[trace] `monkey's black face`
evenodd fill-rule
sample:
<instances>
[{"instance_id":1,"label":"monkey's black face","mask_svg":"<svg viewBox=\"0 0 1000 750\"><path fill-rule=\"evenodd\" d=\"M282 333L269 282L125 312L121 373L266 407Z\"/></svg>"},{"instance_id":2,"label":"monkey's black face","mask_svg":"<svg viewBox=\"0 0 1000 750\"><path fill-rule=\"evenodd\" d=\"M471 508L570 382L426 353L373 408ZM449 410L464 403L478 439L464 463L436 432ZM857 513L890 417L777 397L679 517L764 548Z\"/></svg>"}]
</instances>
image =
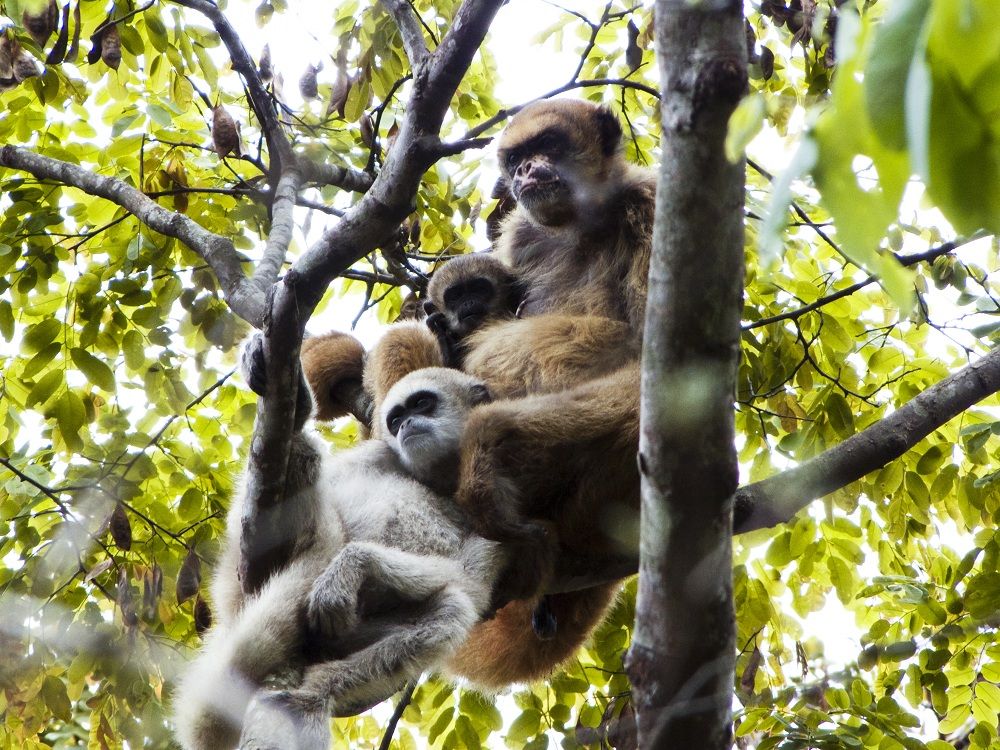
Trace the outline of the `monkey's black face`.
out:
<instances>
[{"instance_id":1,"label":"monkey's black face","mask_svg":"<svg viewBox=\"0 0 1000 750\"><path fill-rule=\"evenodd\" d=\"M402 446L418 437L432 433L432 421L438 408L438 395L430 391L421 390L410 395L404 402L393 407L386 416L386 427Z\"/></svg>"},{"instance_id":2,"label":"monkey's black face","mask_svg":"<svg viewBox=\"0 0 1000 750\"><path fill-rule=\"evenodd\" d=\"M454 333L463 336L477 328L480 324L495 308L498 296L495 286L488 278L474 278L451 286L444 291L444 305Z\"/></svg>"}]
</instances>

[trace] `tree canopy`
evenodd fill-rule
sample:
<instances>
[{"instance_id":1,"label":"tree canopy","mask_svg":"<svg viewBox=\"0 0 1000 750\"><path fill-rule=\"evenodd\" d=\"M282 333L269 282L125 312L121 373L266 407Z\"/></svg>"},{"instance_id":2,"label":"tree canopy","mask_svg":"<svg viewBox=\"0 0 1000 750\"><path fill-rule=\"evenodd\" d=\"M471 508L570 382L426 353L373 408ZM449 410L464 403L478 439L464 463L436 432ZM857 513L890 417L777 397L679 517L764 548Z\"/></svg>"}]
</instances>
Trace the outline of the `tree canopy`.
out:
<instances>
[{"instance_id":1,"label":"tree canopy","mask_svg":"<svg viewBox=\"0 0 1000 750\"><path fill-rule=\"evenodd\" d=\"M170 687L212 616L204 588L259 411L234 372L237 343L264 318L263 292L293 264L324 282L302 292L324 322L344 330L365 316L389 323L443 258L486 247L498 204L488 179L488 142L517 107L540 96L571 95L609 104L624 123L628 158L655 166L662 152L656 64L651 3L573 3L532 39L479 47L493 14L532 13L534 2L347 0L329 4L326 26L308 30L324 43L325 57L298 71L285 66L277 39L266 52L244 45L234 24L252 16L263 31L292 10L281 0L219 8L208 0L97 3L0 0L0 619L0 738L12 747L167 747ZM735 416L741 473L735 546L737 743L746 748L998 748L1000 564L1000 442L997 363L1000 188L1000 10L992 0L765 0L746 8L750 90L730 122L727 146L736 161L746 149L746 271ZM496 701L429 678L398 704L335 723L339 747L632 746L630 686L622 664L636 618L634 579L590 645L557 676ZM579 62L569 79L552 92L519 80L516 101L495 95L499 74L528 42ZM826 607L845 610L856 626L854 655L827 653L821 621ZM349 422L324 431L334 448L351 444L357 429Z\"/></svg>"}]
</instances>

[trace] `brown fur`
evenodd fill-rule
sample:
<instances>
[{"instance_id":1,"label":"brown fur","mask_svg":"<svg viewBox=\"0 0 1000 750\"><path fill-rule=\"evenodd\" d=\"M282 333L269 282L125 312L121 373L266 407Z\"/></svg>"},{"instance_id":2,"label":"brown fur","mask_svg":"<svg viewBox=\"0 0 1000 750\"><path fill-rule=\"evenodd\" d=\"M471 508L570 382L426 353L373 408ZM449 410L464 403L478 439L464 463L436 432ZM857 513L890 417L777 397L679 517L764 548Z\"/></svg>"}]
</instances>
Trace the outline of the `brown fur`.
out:
<instances>
[{"instance_id":1,"label":"brown fur","mask_svg":"<svg viewBox=\"0 0 1000 750\"><path fill-rule=\"evenodd\" d=\"M302 369L315 399L316 407L316 418L320 420L331 420L351 413L351 405L345 395L351 383L361 385L365 360L365 351L363 345L351 335L338 332L332 332L319 336L305 338L301 347L301 359Z\"/></svg>"},{"instance_id":2,"label":"brown fur","mask_svg":"<svg viewBox=\"0 0 1000 750\"><path fill-rule=\"evenodd\" d=\"M644 320L655 194L654 174L626 163L621 156L620 128L608 110L583 102L557 100L530 105L514 118L500 138L498 154L512 191L529 196L505 220L497 246L499 255L527 289L519 320L490 323L471 336L466 368L484 379L496 395L508 398L476 409L471 415L462 456L461 484L457 498L482 534L507 541L523 516L555 522L562 549L592 553L615 548L625 534L621 518L634 517L640 489L637 466L639 387L638 353ZM512 601L492 619L476 626L449 668L486 689L543 677L572 655L602 617L616 587L607 585L548 597L559 625L554 640L537 639L530 622L535 601ZM414 366L413 348L423 351L430 336L413 328L383 340L371 357L367 369L385 385L396 381ZM563 182L562 198L548 203L526 190L518 168L531 159ZM558 154L535 152L540 135L558 130L563 147ZM538 571L524 570L514 574L537 579ZM399 346L404 355L378 352ZM518 163L506 163L512 152Z\"/></svg>"},{"instance_id":3,"label":"brown fur","mask_svg":"<svg viewBox=\"0 0 1000 750\"><path fill-rule=\"evenodd\" d=\"M367 358L364 374L364 385L366 390L372 397L376 406L380 405L391 387L404 376L418 369L444 366L441 352L436 339L423 323L413 322L405 322L391 326ZM377 427L374 431L376 436L380 433Z\"/></svg>"}]
</instances>

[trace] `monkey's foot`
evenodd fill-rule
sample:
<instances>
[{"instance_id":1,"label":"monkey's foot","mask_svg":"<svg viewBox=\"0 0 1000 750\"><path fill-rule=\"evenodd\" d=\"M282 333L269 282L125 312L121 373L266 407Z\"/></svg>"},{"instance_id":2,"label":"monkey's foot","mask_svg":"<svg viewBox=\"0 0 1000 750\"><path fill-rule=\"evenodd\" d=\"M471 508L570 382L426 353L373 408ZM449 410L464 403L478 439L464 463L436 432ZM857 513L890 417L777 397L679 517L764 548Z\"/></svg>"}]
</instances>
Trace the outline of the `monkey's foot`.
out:
<instances>
[{"instance_id":1,"label":"monkey's foot","mask_svg":"<svg viewBox=\"0 0 1000 750\"><path fill-rule=\"evenodd\" d=\"M308 598L306 612L308 627L312 632L328 639L334 639L355 629L359 622L357 597L350 597L332 585L324 585L324 578L321 576L314 585Z\"/></svg>"},{"instance_id":2,"label":"monkey's foot","mask_svg":"<svg viewBox=\"0 0 1000 750\"><path fill-rule=\"evenodd\" d=\"M283 692L263 692L255 696L247 711L239 744L239 750L328 750L330 742L328 711L324 705L321 710L311 706L307 707L291 693Z\"/></svg>"},{"instance_id":3,"label":"monkey's foot","mask_svg":"<svg viewBox=\"0 0 1000 750\"><path fill-rule=\"evenodd\" d=\"M556 617L549 604L548 596L543 596L536 605L533 611L531 620L533 629L537 637L541 640L551 640L556 636L558 628L558 622Z\"/></svg>"}]
</instances>

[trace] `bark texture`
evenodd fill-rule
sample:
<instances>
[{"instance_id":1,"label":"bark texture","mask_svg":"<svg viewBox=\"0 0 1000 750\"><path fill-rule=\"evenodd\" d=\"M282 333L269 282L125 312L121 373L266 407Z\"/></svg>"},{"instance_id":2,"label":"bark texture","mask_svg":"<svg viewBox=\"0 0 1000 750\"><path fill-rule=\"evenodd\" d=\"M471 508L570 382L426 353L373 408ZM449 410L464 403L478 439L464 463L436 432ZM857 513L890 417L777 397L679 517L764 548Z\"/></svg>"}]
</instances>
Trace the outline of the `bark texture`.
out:
<instances>
[{"instance_id":1,"label":"bark texture","mask_svg":"<svg viewBox=\"0 0 1000 750\"><path fill-rule=\"evenodd\" d=\"M728 119L747 86L742 2L661 0L656 5L656 39L661 77L663 144L644 343L640 453L640 469L643 475L639 590L633 644L626 663L636 705L640 747L721 749L731 747L731 711L735 654L731 572L731 511L738 480L732 405L739 349L743 270L743 213L744 163L729 164L723 149Z\"/></svg>"}]
</instances>

